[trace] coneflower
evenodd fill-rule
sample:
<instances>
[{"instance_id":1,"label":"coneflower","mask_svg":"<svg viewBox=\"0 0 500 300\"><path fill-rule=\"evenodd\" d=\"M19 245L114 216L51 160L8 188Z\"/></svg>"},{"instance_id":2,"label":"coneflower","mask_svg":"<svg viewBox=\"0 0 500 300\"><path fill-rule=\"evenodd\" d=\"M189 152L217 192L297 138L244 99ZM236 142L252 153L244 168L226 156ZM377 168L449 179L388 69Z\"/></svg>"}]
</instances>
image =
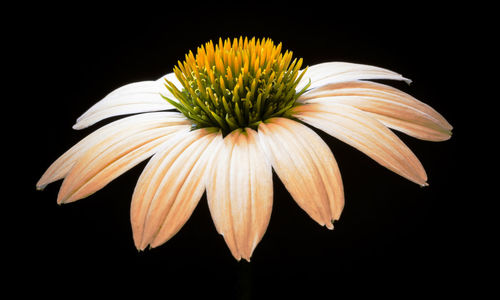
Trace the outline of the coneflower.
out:
<instances>
[{"instance_id":1,"label":"coneflower","mask_svg":"<svg viewBox=\"0 0 500 300\"><path fill-rule=\"evenodd\" d=\"M407 94L392 87L366 80L381 79L411 81L394 72L374 66L340 62L328 62L302 69L303 59L293 58L292 51L283 51L281 43L277 45L270 39L241 38L207 43L199 47L194 55L190 51L172 72L157 80L132 83L115 90L93 106L79 118L73 129L83 129L111 116L135 114L103 126L72 147L52 164L37 183L39 190L54 181L64 178L57 198L58 203L69 203L89 196L140 162L152 157L139 178L132 197L131 220L135 245L140 250L161 245L177 233L189 218L205 191L213 221L235 258L249 260L255 248L264 235L270 219L273 199L272 168L299 206L320 225L333 229L333 221L339 220L344 204L343 184L337 163L329 147L308 125L315 127L356 148L390 170L422 186L427 185L427 175L417 157L390 129L397 130L421 140L442 141L450 139L452 127L438 112Z\"/></svg>"}]
</instances>

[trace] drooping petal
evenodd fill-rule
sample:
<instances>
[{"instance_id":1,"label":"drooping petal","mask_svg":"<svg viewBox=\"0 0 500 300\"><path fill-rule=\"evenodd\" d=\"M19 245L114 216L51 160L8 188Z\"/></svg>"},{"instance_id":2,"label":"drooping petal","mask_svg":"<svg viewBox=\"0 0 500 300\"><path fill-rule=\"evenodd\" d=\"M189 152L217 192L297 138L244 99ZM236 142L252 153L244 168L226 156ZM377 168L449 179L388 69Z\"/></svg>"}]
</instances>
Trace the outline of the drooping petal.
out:
<instances>
[{"instance_id":1,"label":"drooping petal","mask_svg":"<svg viewBox=\"0 0 500 300\"><path fill-rule=\"evenodd\" d=\"M310 80L311 82L309 89L313 89L320 86L332 83L366 79L378 79L401 80L409 83L412 81L395 72L382 68L369 65L351 63L341 62L327 62L314 65L309 67L295 90L300 91Z\"/></svg>"},{"instance_id":2,"label":"drooping petal","mask_svg":"<svg viewBox=\"0 0 500 300\"><path fill-rule=\"evenodd\" d=\"M189 130L190 125L179 125L163 124L157 121L156 124L140 125L130 128L129 132L121 132L121 134L114 134L109 136L105 139L89 148L78 159L65 178L61 186L58 196L58 203L66 203L75 201L86 197L107 185L111 181L139 163L154 154L159 146L169 141L174 133Z\"/></svg>"},{"instance_id":3,"label":"drooping petal","mask_svg":"<svg viewBox=\"0 0 500 300\"><path fill-rule=\"evenodd\" d=\"M427 185L427 176L423 167L418 159L412 152L394 133L381 123L364 112L356 108L342 104L333 103L327 104L314 103L298 106L293 109L293 115L300 120L320 129L359 150L390 170L416 183L423 186Z\"/></svg>"},{"instance_id":4,"label":"drooping petal","mask_svg":"<svg viewBox=\"0 0 500 300\"><path fill-rule=\"evenodd\" d=\"M333 230L332 221L339 218L344 205L344 199L343 186L339 169L335 159L329 147L314 131L299 123L285 118L273 118L259 125L259 133L265 152L277 174L298 205L308 213L311 218L321 225Z\"/></svg>"},{"instance_id":5,"label":"drooping petal","mask_svg":"<svg viewBox=\"0 0 500 300\"><path fill-rule=\"evenodd\" d=\"M206 171L211 165L213 154L222 143L222 134L204 129L200 129L189 132L184 132L178 135L175 140L168 144L156 153L145 168L139 179L133 194L131 206L131 222L133 231L134 243L138 249L143 250L149 245L156 247L164 243L177 233L189 218L197 205L205 189L205 181Z\"/></svg>"},{"instance_id":6,"label":"drooping petal","mask_svg":"<svg viewBox=\"0 0 500 300\"><path fill-rule=\"evenodd\" d=\"M169 91L164 86L165 78L174 82L178 81L172 72L155 81L144 81L129 84L117 89L109 94L101 100L95 104L81 116L77 120L76 124L73 127L73 129L82 129L92 125L102 120L110 117L128 114L174 109L175 108L160 96L173 97Z\"/></svg>"},{"instance_id":7,"label":"drooping petal","mask_svg":"<svg viewBox=\"0 0 500 300\"><path fill-rule=\"evenodd\" d=\"M132 116L121 119L106 125L98 129L83 139L72 147L56 160L46 171L42 176L36 185L38 189L44 189L50 183L65 177L73 166L88 150L96 145L101 144L105 145L109 140L132 135L139 130L164 126L183 125L187 125L191 123L181 114L176 112L158 112Z\"/></svg>"},{"instance_id":8,"label":"drooping petal","mask_svg":"<svg viewBox=\"0 0 500 300\"><path fill-rule=\"evenodd\" d=\"M388 127L405 133L409 135L420 139L434 141L443 141L449 139L451 135L452 126L436 111L431 107L407 94L401 91L389 86L377 83L365 81L350 81L325 85L309 91L301 96L298 101L304 103L320 103L324 104L333 103L337 103L349 105L362 110Z\"/></svg>"},{"instance_id":9,"label":"drooping petal","mask_svg":"<svg viewBox=\"0 0 500 300\"><path fill-rule=\"evenodd\" d=\"M210 210L217 231L222 235L234 257L239 260L243 258L249 261L254 250L266 231L271 216L273 192L272 181L272 169L261 147L259 138L256 132L247 127L244 131L236 130L225 137L223 147L214 160L214 165L210 174L207 178L207 197Z\"/></svg>"}]
</instances>

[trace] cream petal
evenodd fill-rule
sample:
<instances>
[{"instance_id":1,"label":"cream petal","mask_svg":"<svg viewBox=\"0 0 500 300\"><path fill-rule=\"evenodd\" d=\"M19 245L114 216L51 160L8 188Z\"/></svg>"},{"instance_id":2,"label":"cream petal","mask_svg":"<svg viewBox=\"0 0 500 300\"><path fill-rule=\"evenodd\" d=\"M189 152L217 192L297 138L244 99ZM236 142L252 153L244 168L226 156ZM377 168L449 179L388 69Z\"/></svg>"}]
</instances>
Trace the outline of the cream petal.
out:
<instances>
[{"instance_id":1,"label":"cream petal","mask_svg":"<svg viewBox=\"0 0 500 300\"><path fill-rule=\"evenodd\" d=\"M339 169L335 159L328 146L314 131L299 123L285 118L273 118L260 124L258 133L263 145L266 155L270 160L275 171L298 205L314 220L321 225L333 230L332 221L339 218L344 205L344 199L343 186Z\"/></svg>"},{"instance_id":2,"label":"cream petal","mask_svg":"<svg viewBox=\"0 0 500 300\"><path fill-rule=\"evenodd\" d=\"M120 101L109 103L100 102L92 107L96 109L94 112L83 117L73 126L73 129L80 130L88 127L100 121L110 117L131 114L172 109L172 106L158 95L151 94L149 95L143 94L145 95L140 95L128 98L121 98Z\"/></svg>"},{"instance_id":3,"label":"cream petal","mask_svg":"<svg viewBox=\"0 0 500 300\"><path fill-rule=\"evenodd\" d=\"M147 81L143 81L130 83L115 89L105 96L102 100L107 100L121 97L125 95L132 95L138 93L140 94L154 92L157 86L153 80L149 80Z\"/></svg>"},{"instance_id":4,"label":"cream petal","mask_svg":"<svg viewBox=\"0 0 500 300\"><path fill-rule=\"evenodd\" d=\"M420 139L434 141L441 141L449 139L451 135L452 126L436 111L431 107L407 94L389 86L372 82L352 81L325 85L307 92L300 97L298 101L304 103L320 103L324 104L333 103L337 103L349 105L355 107L364 111L388 127L405 133L409 135Z\"/></svg>"},{"instance_id":5,"label":"cream petal","mask_svg":"<svg viewBox=\"0 0 500 300\"><path fill-rule=\"evenodd\" d=\"M156 247L168 241L172 236L176 234L189 218L204 192L206 187L205 183L206 181L207 171L211 168L213 161L213 156L218 150L222 144L222 133L214 134L207 137L210 144L198 145L202 152L182 184L176 196L176 200L171 207L156 236L151 243L151 247ZM182 172L176 170L175 164L171 173L171 178L179 177ZM185 169L187 167L181 166Z\"/></svg>"},{"instance_id":6,"label":"cream petal","mask_svg":"<svg viewBox=\"0 0 500 300\"><path fill-rule=\"evenodd\" d=\"M128 114L174 109L175 108L160 96L163 95L172 98L173 96L164 86L166 78L176 83L178 81L172 72L155 81L147 81L132 83L119 88L112 92L95 104L81 116L77 120L76 124L73 127L73 129L82 129L90 126L102 120L110 117Z\"/></svg>"},{"instance_id":7,"label":"cream petal","mask_svg":"<svg viewBox=\"0 0 500 300\"><path fill-rule=\"evenodd\" d=\"M207 201L214 224L218 233L223 235L224 239L232 254L238 260L242 259L238 249L234 237L234 230L232 224L232 219L229 214L231 213L229 187L230 183L231 159L233 148L240 133L240 130L235 130L224 138L222 147L214 158L213 166L207 178Z\"/></svg>"},{"instance_id":8,"label":"cream petal","mask_svg":"<svg viewBox=\"0 0 500 300\"><path fill-rule=\"evenodd\" d=\"M312 82L308 89L312 89L327 84L348 81L367 79L378 79L401 80L409 83L412 81L395 72L382 68L369 65L351 63L341 62L326 62L310 66L297 86L296 90L300 91L310 81Z\"/></svg>"},{"instance_id":9,"label":"cream petal","mask_svg":"<svg viewBox=\"0 0 500 300\"><path fill-rule=\"evenodd\" d=\"M134 190L131 205L131 223L133 232L134 242L138 249L143 249L141 246L143 239L145 221L148 214L151 203L160 185L164 175L175 160L185 149L201 136L199 131L194 131L195 136L188 131L178 133L168 144L164 144L149 161L140 176ZM146 242L144 248L150 241L151 239Z\"/></svg>"},{"instance_id":10,"label":"cream petal","mask_svg":"<svg viewBox=\"0 0 500 300\"><path fill-rule=\"evenodd\" d=\"M394 118L384 115L367 112L367 114L376 119L386 126L390 128L404 133L411 136L422 140L439 142L440 141L445 141L451 138L452 134L451 130L444 129L440 127L435 126L435 123L425 124L414 122L409 122L408 119L400 119Z\"/></svg>"},{"instance_id":11,"label":"cream petal","mask_svg":"<svg viewBox=\"0 0 500 300\"><path fill-rule=\"evenodd\" d=\"M254 250L266 231L271 216L273 191L272 182L272 169L260 145L260 140L257 133L249 127L244 131L236 130L224 138L223 148L217 153L211 173L207 180L207 197L210 210L217 231L222 235L234 257L239 260L243 258L249 261Z\"/></svg>"},{"instance_id":12,"label":"cream petal","mask_svg":"<svg viewBox=\"0 0 500 300\"><path fill-rule=\"evenodd\" d=\"M173 133L189 130L190 125L163 125L158 122L153 126L145 126L131 129L130 131L112 135L89 148L80 156L65 178L61 186L58 196L58 203L69 203L86 197L107 185L111 181L142 161L148 158L157 151L158 146L168 141Z\"/></svg>"},{"instance_id":13,"label":"cream petal","mask_svg":"<svg viewBox=\"0 0 500 300\"><path fill-rule=\"evenodd\" d=\"M145 249L149 243L152 247L156 247L164 243L177 233L189 218L197 205L205 189L205 179L206 170L210 165L215 146L221 143L222 137L220 133L218 134L205 129L201 129L184 133L174 141L156 153L141 175L134 191L131 207L131 218L134 240L137 248L141 250Z\"/></svg>"},{"instance_id":14,"label":"cream petal","mask_svg":"<svg viewBox=\"0 0 500 300\"><path fill-rule=\"evenodd\" d=\"M391 131L381 123L360 110L353 107L341 104L333 103L327 105L316 103L302 105L294 108L292 114L297 118L302 121L320 129L359 150L390 170L418 184L423 186L427 185L427 176L423 167L418 159L404 143Z\"/></svg>"},{"instance_id":15,"label":"cream petal","mask_svg":"<svg viewBox=\"0 0 500 300\"><path fill-rule=\"evenodd\" d=\"M247 127L246 131L248 135L248 146L250 174L250 191L251 211L250 224L251 228L249 244L250 248L249 259L255 248L262 238L267 229L271 217L273 196L272 171L271 165L262 149L261 143L259 138L257 132Z\"/></svg>"},{"instance_id":16,"label":"cream petal","mask_svg":"<svg viewBox=\"0 0 500 300\"><path fill-rule=\"evenodd\" d=\"M50 183L60 179L64 178L76 162L91 148L98 144L104 144L111 139L118 137L131 135L139 130L147 128L154 128L160 126L186 125L191 123L181 114L176 112L159 112L136 115L117 120L98 129L83 139L72 147L57 159L46 171L39 180L36 185L38 189L44 189Z\"/></svg>"},{"instance_id":17,"label":"cream petal","mask_svg":"<svg viewBox=\"0 0 500 300\"><path fill-rule=\"evenodd\" d=\"M172 72L165 75L154 81L144 81L127 84L114 90L107 95L102 100L116 97L120 97L124 95L128 95L136 93L147 93L154 92L160 86L160 92L168 92L168 89L164 88L165 79L169 80L177 86L180 87L182 86L178 80L173 72Z\"/></svg>"}]
</instances>

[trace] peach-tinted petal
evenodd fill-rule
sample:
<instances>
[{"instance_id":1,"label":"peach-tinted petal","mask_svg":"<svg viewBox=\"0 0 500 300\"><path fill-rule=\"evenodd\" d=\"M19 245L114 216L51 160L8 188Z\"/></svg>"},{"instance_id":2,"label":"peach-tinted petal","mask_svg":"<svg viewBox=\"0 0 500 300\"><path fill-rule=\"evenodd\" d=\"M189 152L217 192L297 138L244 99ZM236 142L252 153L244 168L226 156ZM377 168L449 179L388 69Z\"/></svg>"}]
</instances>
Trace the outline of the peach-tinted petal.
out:
<instances>
[{"instance_id":1,"label":"peach-tinted petal","mask_svg":"<svg viewBox=\"0 0 500 300\"><path fill-rule=\"evenodd\" d=\"M174 201L157 234L151 244L152 247L156 247L168 241L183 225L191 215L205 190L205 186L207 171L210 169L213 162L213 156L218 150L222 144L222 135L220 132L210 134L196 142L197 151L202 152L193 164L193 158L188 157L190 149L186 149L186 154L181 155L176 163L172 167L172 171L167 172L166 178L177 178L175 181L176 185L172 186L168 183L164 185L171 190L177 188L181 174L186 174L182 171L192 165L189 172L181 184ZM173 194L170 190L169 195ZM194 144L190 147L195 147Z\"/></svg>"},{"instance_id":2,"label":"peach-tinted petal","mask_svg":"<svg viewBox=\"0 0 500 300\"><path fill-rule=\"evenodd\" d=\"M261 148L259 137L254 130L247 128L243 130L235 130L224 138L223 148L217 154L211 174L207 179L207 199L214 223L218 232L222 235L235 259L243 258L249 261L254 249L262 238L267 228L270 219L272 207L272 169Z\"/></svg>"},{"instance_id":3,"label":"peach-tinted petal","mask_svg":"<svg viewBox=\"0 0 500 300\"><path fill-rule=\"evenodd\" d=\"M138 130L133 133L125 133L121 135L112 135L102 142L91 147L79 158L63 181L58 196L58 203L69 203L86 197L102 188L114 179L142 161L154 154L159 146L171 139L173 133L189 130L190 125L182 125L166 126L156 125L155 127Z\"/></svg>"},{"instance_id":4,"label":"peach-tinted petal","mask_svg":"<svg viewBox=\"0 0 500 300\"><path fill-rule=\"evenodd\" d=\"M143 250L149 244L153 247L159 246L176 234L189 218L200 199L205 189L205 176L206 170L210 165L215 146L221 144L222 135L205 129L200 129L194 131L181 133L170 143L157 152L147 165L140 177L134 191L131 207L131 221L135 245L138 249Z\"/></svg>"},{"instance_id":5,"label":"peach-tinted petal","mask_svg":"<svg viewBox=\"0 0 500 300\"><path fill-rule=\"evenodd\" d=\"M434 141L443 141L450 138L452 126L436 111L431 107L407 94L401 91L386 85L372 82L360 81L345 82L325 85L307 92L299 98L298 102L307 103L320 103L324 104L333 103L337 103L349 105L364 111L388 127L405 133L409 135L420 139Z\"/></svg>"},{"instance_id":6,"label":"peach-tinted petal","mask_svg":"<svg viewBox=\"0 0 500 300\"><path fill-rule=\"evenodd\" d=\"M328 228L333 229L332 221L338 219L344 206L343 186L339 169L332 153L324 141L311 129L295 121L283 118L273 118L259 125L259 133L266 155L270 160L275 171L298 205L307 212L312 219Z\"/></svg>"},{"instance_id":7,"label":"peach-tinted petal","mask_svg":"<svg viewBox=\"0 0 500 300\"><path fill-rule=\"evenodd\" d=\"M121 119L106 125L98 129L83 139L72 147L57 159L45 172L37 183L37 188L42 189L50 183L65 177L76 162L91 148L99 144L105 145L110 139L129 136L143 129L161 127L161 126L186 125L190 123L182 114L175 112L159 112L157 113L141 114Z\"/></svg>"},{"instance_id":8,"label":"peach-tinted petal","mask_svg":"<svg viewBox=\"0 0 500 300\"><path fill-rule=\"evenodd\" d=\"M312 82L308 89L313 89L327 84L340 82L357 80L376 79L402 80L408 83L412 81L395 72L382 68L369 65L351 63L341 62L327 62L314 65L309 67L295 90L299 91L310 81Z\"/></svg>"},{"instance_id":9,"label":"peach-tinted petal","mask_svg":"<svg viewBox=\"0 0 500 300\"><path fill-rule=\"evenodd\" d=\"M293 113L295 117L313 126L318 128L361 151L379 163L394 172L422 186L427 185L427 176L423 167L418 159L404 143L391 131L381 123L360 110L350 106L335 103L327 104L320 104L319 103L302 105L294 108Z\"/></svg>"}]
</instances>

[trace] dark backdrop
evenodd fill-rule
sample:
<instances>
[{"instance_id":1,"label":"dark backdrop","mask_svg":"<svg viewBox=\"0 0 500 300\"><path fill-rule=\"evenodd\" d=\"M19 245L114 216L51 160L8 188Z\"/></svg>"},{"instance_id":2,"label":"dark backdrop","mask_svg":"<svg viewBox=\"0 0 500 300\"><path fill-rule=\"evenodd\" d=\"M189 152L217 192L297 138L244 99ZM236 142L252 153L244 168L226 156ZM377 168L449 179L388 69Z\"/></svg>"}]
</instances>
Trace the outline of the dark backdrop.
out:
<instances>
[{"instance_id":1,"label":"dark backdrop","mask_svg":"<svg viewBox=\"0 0 500 300\"><path fill-rule=\"evenodd\" d=\"M467 182L471 180L464 175L464 149L469 128L464 116L466 77L463 70L473 64L466 49L475 41L475 33L463 21L469 12L458 8L426 6L413 3L391 7L355 5L351 7L328 6L306 1L276 5L251 3L237 7L230 3L213 3L207 7L187 2L164 7L134 5L130 10L77 7L33 7L23 20L29 25L14 38L23 46L19 48L21 111L28 114L29 129L23 132L23 139L29 141L21 162L22 176L22 208L10 212L15 219L15 249L9 259L15 266L12 277L40 293L62 295L139 292L143 296L153 293L172 298L174 293L221 298L263 298L267 296L328 295L333 298L339 292L358 293L363 292L401 295L466 292L474 275L465 271L475 258L467 251L473 239L472 229L464 222L471 215ZM110 119L80 131L70 129L77 117L93 104L115 88L131 82L156 79L172 70L173 65L188 51L209 40L241 36L271 37L309 65L329 61L343 61L375 65L393 70L413 80L411 86L398 82L389 82L434 107L455 127L453 139L441 143L425 142L399 134L421 160L429 176L429 187L422 188L381 167L358 151L318 131L330 146L337 159L344 181L346 206L333 231L320 227L297 206L275 175L274 180L274 205L269 229L253 254L251 263L236 261L214 228L204 196L188 222L177 235L161 247L140 253L134 248L129 220L129 206L135 183L146 163L138 165L92 196L72 204L57 206L56 199L60 182L53 183L42 192L35 190L35 183L50 164L72 145Z\"/></svg>"}]
</instances>

